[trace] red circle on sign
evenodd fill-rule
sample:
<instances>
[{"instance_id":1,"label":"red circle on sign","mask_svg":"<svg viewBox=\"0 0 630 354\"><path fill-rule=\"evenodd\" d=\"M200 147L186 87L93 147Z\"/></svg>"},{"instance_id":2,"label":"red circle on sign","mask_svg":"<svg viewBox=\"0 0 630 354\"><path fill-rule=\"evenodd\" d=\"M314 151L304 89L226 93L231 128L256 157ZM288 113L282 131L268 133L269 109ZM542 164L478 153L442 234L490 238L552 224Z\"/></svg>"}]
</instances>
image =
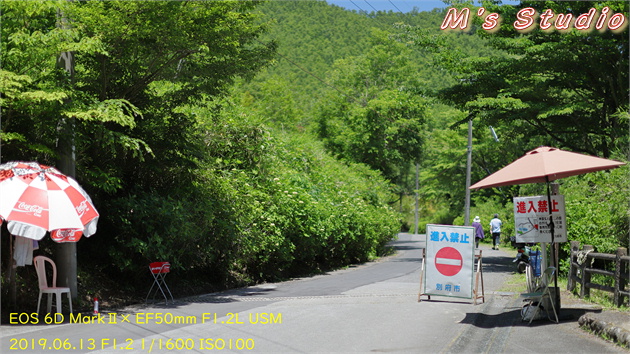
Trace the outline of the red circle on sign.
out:
<instances>
[{"instance_id":1,"label":"red circle on sign","mask_svg":"<svg viewBox=\"0 0 630 354\"><path fill-rule=\"evenodd\" d=\"M438 250L435 256L435 267L442 275L447 276L451 276L455 275L460 272L463 266L463 259L460 253L457 249L450 247L445 247L439 250Z\"/></svg>"}]
</instances>

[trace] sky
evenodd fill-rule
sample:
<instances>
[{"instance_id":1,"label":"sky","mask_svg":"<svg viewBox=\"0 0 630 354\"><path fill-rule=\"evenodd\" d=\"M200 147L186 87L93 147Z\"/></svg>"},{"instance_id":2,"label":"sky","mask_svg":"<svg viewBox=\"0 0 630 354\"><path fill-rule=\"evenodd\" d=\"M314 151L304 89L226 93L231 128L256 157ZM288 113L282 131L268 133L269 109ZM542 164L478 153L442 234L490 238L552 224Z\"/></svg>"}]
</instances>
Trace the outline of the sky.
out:
<instances>
[{"instance_id":1,"label":"sky","mask_svg":"<svg viewBox=\"0 0 630 354\"><path fill-rule=\"evenodd\" d=\"M409 12L415 7L420 11L430 11L436 8L444 8L449 7L441 0L326 0L328 3L343 7L349 10L364 11L368 12L377 11L387 11L391 10L395 12ZM520 1L514 0L503 0L504 4L517 3Z\"/></svg>"}]
</instances>

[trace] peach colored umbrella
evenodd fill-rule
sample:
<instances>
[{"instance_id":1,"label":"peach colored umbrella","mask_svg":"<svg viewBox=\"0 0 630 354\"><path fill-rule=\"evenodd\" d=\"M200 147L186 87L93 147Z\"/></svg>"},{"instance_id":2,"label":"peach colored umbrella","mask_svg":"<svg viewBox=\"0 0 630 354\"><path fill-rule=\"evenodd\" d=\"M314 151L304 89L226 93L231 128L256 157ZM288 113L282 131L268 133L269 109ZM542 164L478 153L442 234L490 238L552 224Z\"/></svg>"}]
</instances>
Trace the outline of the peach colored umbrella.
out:
<instances>
[{"instance_id":1,"label":"peach colored umbrella","mask_svg":"<svg viewBox=\"0 0 630 354\"><path fill-rule=\"evenodd\" d=\"M533 183L547 183L547 192L548 202L551 206L551 196L549 182L562 178L592 172L616 168L626 164L622 162L566 151L551 147L543 146L528 152L523 156L495 173L470 186L470 189L475 189L497 187L511 185ZM557 267L557 259L553 257L555 253L554 232L552 213L552 208L549 208L550 220L550 230L553 264ZM555 287L557 287L557 272L554 276Z\"/></svg>"},{"instance_id":2,"label":"peach colored umbrella","mask_svg":"<svg viewBox=\"0 0 630 354\"><path fill-rule=\"evenodd\" d=\"M522 157L516 160L502 169L476 183L469 188L474 189L497 187L511 185L531 183L544 183L567 177L601 170L605 170L615 168L623 165L626 163L567 151L551 147L543 146L528 152Z\"/></svg>"}]
</instances>

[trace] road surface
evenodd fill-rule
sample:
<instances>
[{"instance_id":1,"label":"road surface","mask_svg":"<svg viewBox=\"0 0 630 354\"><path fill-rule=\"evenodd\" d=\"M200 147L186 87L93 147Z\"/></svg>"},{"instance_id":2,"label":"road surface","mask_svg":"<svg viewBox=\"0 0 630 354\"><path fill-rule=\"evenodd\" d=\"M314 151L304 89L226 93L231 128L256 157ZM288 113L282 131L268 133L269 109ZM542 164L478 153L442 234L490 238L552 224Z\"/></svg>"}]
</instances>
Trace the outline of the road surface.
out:
<instances>
[{"instance_id":1,"label":"road surface","mask_svg":"<svg viewBox=\"0 0 630 354\"><path fill-rule=\"evenodd\" d=\"M484 267L485 303L475 306L471 300L433 297L431 301L418 302L419 282L424 236L401 234L393 244L397 254L374 262L318 276L176 300L175 304L140 305L95 317L88 314L79 314L70 319L66 314L63 324L34 324L28 314L14 314L15 321L27 324L2 326L0 353L182 353L232 352L273 353L358 352L462 353L578 353L627 352L579 329L576 321L581 311L563 310L560 325L544 320L529 326L520 319L521 300L513 294L498 292L504 280L512 274L511 254L484 248Z\"/></svg>"}]
</instances>

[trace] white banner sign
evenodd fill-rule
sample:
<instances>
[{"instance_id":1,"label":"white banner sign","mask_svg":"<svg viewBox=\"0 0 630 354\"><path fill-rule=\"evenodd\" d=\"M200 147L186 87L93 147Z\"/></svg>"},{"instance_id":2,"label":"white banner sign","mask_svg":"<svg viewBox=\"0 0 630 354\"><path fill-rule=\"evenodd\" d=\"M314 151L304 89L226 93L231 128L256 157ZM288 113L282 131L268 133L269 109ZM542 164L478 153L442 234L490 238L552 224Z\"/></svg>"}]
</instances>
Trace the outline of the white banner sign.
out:
<instances>
[{"instance_id":1,"label":"white banner sign","mask_svg":"<svg viewBox=\"0 0 630 354\"><path fill-rule=\"evenodd\" d=\"M436 225L428 224L426 234L426 253L424 283L424 294L466 298L470 299L473 295L474 249L474 228L464 226Z\"/></svg>"},{"instance_id":2,"label":"white banner sign","mask_svg":"<svg viewBox=\"0 0 630 354\"><path fill-rule=\"evenodd\" d=\"M567 242L565 204L563 195L552 195L550 207L547 196L518 197L514 197L514 214L516 238L516 242L523 243L528 243L551 242L551 234L549 226L549 212L551 207L554 223L554 242Z\"/></svg>"}]
</instances>

